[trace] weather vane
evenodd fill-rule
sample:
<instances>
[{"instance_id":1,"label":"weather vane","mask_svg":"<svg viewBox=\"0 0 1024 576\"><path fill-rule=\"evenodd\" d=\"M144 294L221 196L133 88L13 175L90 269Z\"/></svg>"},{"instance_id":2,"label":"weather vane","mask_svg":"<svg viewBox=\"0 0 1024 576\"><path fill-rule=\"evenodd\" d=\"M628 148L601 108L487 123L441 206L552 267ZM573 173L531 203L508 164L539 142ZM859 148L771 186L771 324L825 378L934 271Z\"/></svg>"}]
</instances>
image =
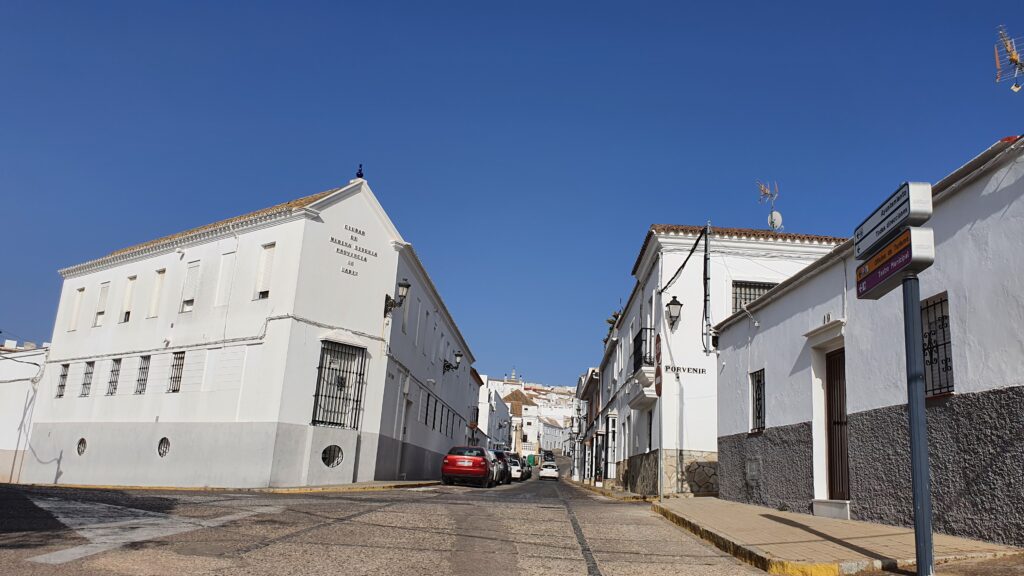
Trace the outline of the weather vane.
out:
<instances>
[{"instance_id":1,"label":"weather vane","mask_svg":"<svg viewBox=\"0 0 1024 576\"><path fill-rule=\"evenodd\" d=\"M777 182L773 182L774 188L774 192L771 185L757 181L759 192L759 203L763 205L768 204L770 208L768 223L770 229L775 232L781 231L783 229L781 213L775 210L775 202L779 195L779 190Z\"/></svg>"},{"instance_id":2,"label":"weather vane","mask_svg":"<svg viewBox=\"0 0 1024 576\"><path fill-rule=\"evenodd\" d=\"M1024 77L1024 62L1022 62L1021 57L1015 46L1015 39L1009 36L1004 25L999 25L998 32L999 41L995 46L995 61L997 74L996 82L1013 79L1013 83L1009 88L1014 92L1019 92L1022 88L1019 78ZM1008 70L1004 73L1004 66Z\"/></svg>"}]
</instances>

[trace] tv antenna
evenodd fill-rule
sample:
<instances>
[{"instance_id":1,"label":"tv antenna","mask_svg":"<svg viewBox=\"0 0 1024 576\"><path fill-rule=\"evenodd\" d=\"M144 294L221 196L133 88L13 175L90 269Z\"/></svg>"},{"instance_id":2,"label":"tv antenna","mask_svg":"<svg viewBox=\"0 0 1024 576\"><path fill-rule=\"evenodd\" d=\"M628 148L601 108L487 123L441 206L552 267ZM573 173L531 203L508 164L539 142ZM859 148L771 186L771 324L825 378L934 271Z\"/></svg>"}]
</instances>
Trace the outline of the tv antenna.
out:
<instances>
[{"instance_id":1,"label":"tv antenna","mask_svg":"<svg viewBox=\"0 0 1024 576\"><path fill-rule=\"evenodd\" d=\"M759 181L757 183L760 195L759 199L759 203L763 205L768 204L770 208L768 219L768 226L774 233L783 230L782 215L779 211L775 210L775 202L779 195L779 190L777 182L773 182L774 190L772 190L772 185L763 183Z\"/></svg>"},{"instance_id":2,"label":"tv antenna","mask_svg":"<svg viewBox=\"0 0 1024 576\"><path fill-rule=\"evenodd\" d=\"M1022 88L1020 80L1024 75L1024 63L1015 45L1017 39L1010 37L1006 30L1005 26L1001 25L997 28L999 40L994 47L995 61L997 75L996 79L997 83L1007 80L1013 79L1013 83L1009 88L1014 92L1019 92Z\"/></svg>"}]
</instances>

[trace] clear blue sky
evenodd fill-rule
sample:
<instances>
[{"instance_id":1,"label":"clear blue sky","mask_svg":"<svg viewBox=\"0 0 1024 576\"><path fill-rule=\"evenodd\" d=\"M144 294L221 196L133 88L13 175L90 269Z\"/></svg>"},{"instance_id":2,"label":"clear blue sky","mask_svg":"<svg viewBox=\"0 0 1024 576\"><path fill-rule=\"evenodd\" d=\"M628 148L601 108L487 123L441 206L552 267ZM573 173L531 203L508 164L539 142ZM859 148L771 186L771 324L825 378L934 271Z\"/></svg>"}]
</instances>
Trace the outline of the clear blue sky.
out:
<instances>
[{"instance_id":1,"label":"clear blue sky","mask_svg":"<svg viewBox=\"0 0 1024 576\"><path fill-rule=\"evenodd\" d=\"M846 3L842 9L817 2L577 2L278 2L5 2L0 8L0 238L0 328L7 337L49 340L61 282L56 270L138 242L346 183L361 161L371 185L405 237L413 242L475 353L479 371L499 376L514 366L532 381L566 385L599 359L606 318L633 285L629 272L648 226L654 222L764 227L766 210L757 204L756 179L778 180L787 231L844 235L904 179L936 181L1003 136L1020 133L1024 97L994 84L992 48L998 23L1024 35L1024 15L1018 2Z\"/></svg>"}]
</instances>

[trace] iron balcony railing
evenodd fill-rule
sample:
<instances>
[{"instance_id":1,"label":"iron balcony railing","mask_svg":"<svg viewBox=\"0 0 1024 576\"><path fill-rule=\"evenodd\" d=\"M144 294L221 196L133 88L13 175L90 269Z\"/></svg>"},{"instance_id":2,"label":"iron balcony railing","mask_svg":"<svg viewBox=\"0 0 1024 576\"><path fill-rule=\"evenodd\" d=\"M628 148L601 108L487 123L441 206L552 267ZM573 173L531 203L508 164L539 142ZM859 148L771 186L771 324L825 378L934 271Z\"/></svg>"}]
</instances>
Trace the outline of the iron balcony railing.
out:
<instances>
[{"instance_id":1,"label":"iron balcony railing","mask_svg":"<svg viewBox=\"0 0 1024 576\"><path fill-rule=\"evenodd\" d=\"M641 328L634 337L632 357L633 373L637 372L644 366L652 366L655 364L654 349L654 328Z\"/></svg>"}]
</instances>

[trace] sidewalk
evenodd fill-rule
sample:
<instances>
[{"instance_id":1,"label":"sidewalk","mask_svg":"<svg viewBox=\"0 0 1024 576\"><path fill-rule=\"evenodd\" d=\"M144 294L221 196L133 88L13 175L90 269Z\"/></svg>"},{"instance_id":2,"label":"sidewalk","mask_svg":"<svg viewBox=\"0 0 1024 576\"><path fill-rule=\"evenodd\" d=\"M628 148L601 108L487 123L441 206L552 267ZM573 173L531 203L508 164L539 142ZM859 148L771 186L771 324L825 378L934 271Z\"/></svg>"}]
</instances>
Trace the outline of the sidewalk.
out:
<instances>
[{"instance_id":1,"label":"sidewalk","mask_svg":"<svg viewBox=\"0 0 1024 576\"><path fill-rule=\"evenodd\" d=\"M6 484L10 486L68 489L104 490L141 491L184 492L218 492L251 493L298 494L311 493L337 493L375 491L416 488L441 485L439 481L420 480L402 481L385 480L383 481L369 481L345 484L313 486L241 488L221 487L194 487L148 486L94 485L60 484Z\"/></svg>"},{"instance_id":2,"label":"sidewalk","mask_svg":"<svg viewBox=\"0 0 1024 576\"><path fill-rule=\"evenodd\" d=\"M560 478L565 482L578 487L601 495L610 498L622 501L631 501L629 502L639 501L648 502L657 500L657 496L644 496L631 492L608 488L595 486L586 482L572 480L570 476L564 475Z\"/></svg>"},{"instance_id":3,"label":"sidewalk","mask_svg":"<svg viewBox=\"0 0 1024 576\"><path fill-rule=\"evenodd\" d=\"M690 531L736 557L772 574L792 574L806 576L853 574L867 570L902 568L914 564L915 552L913 529L857 521L839 520L777 510L712 498L669 499L652 505L652 509L678 525ZM989 558L1022 553L1022 549L939 534L934 534L934 554L936 564L967 558Z\"/></svg>"}]
</instances>

